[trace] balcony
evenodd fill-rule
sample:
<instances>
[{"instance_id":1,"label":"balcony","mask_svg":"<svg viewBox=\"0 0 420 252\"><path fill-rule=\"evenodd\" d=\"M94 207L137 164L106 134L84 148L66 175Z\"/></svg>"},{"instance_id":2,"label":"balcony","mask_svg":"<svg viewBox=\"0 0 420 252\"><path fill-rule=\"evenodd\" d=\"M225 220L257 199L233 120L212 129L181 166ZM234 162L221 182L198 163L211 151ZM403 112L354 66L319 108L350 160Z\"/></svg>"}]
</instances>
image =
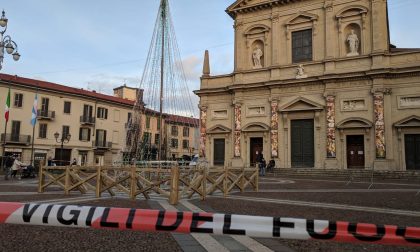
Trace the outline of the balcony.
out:
<instances>
[{"instance_id":1,"label":"balcony","mask_svg":"<svg viewBox=\"0 0 420 252\"><path fill-rule=\"evenodd\" d=\"M83 125L93 125L91 126L95 125L95 117L84 116L80 116L80 123Z\"/></svg>"},{"instance_id":2,"label":"balcony","mask_svg":"<svg viewBox=\"0 0 420 252\"><path fill-rule=\"evenodd\" d=\"M44 120L42 119L49 120L54 120L55 118L55 111L38 110L37 113L37 118L40 120Z\"/></svg>"},{"instance_id":3,"label":"balcony","mask_svg":"<svg viewBox=\"0 0 420 252\"><path fill-rule=\"evenodd\" d=\"M31 136L29 135L10 134L3 134L5 133L1 134L1 140L2 144L6 139L6 143L17 144L26 145L30 145L31 141Z\"/></svg>"},{"instance_id":4,"label":"balcony","mask_svg":"<svg viewBox=\"0 0 420 252\"><path fill-rule=\"evenodd\" d=\"M112 147L112 142L98 141L93 141L92 143L92 147L95 149L111 149Z\"/></svg>"},{"instance_id":5,"label":"balcony","mask_svg":"<svg viewBox=\"0 0 420 252\"><path fill-rule=\"evenodd\" d=\"M134 123L125 123L125 129L128 130L134 131L135 130L138 128L138 124Z\"/></svg>"}]
</instances>

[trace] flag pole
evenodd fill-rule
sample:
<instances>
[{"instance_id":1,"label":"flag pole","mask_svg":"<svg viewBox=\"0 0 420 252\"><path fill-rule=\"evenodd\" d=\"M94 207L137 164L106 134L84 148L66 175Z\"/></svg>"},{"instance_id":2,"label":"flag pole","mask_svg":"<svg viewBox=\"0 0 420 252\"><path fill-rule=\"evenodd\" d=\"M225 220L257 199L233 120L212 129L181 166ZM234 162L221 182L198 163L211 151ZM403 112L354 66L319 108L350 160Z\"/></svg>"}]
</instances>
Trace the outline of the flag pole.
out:
<instances>
[{"instance_id":1,"label":"flag pole","mask_svg":"<svg viewBox=\"0 0 420 252\"><path fill-rule=\"evenodd\" d=\"M4 134L3 145L2 158L2 162L1 166L4 171L4 162L5 156L6 142L6 138L7 126L8 122L7 119L5 123Z\"/></svg>"},{"instance_id":2,"label":"flag pole","mask_svg":"<svg viewBox=\"0 0 420 252\"><path fill-rule=\"evenodd\" d=\"M31 159L30 164L34 166L34 162L33 164L34 158L34 141L35 127L35 123L33 126L32 136L32 140L31 155Z\"/></svg>"},{"instance_id":3,"label":"flag pole","mask_svg":"<svg viewBox=\"0 0 420 252\"><path fill-rule=\"evenodd\" d=\"M37 88L35 99L32 110L32 116L35 118L32 118L31 123L33 127L32 136L31 157L30 163L33 167L34 165L34 145L35 127L37 120L37 100L38 90Z\"/></svg>"},{"instance_id":4,"label":"flag pole","mask_svg":"<svg viewBox=\"0 0 420 252\"><path fill-rule=\"evenodd\" d=\"M7 126L9 117L10 105L10 81L9 83L8 92L8 96L6 99L6 101L7 111L5 111L5 124L4 133L3 146L2 157L1 168L4 169L4 162L5 156L6 142L7 134L6 136L7 130ZM7 117L6 118L6 114L7 112ZM7 174L6 175L7 177Z\"/></svg>"}]
</instances>

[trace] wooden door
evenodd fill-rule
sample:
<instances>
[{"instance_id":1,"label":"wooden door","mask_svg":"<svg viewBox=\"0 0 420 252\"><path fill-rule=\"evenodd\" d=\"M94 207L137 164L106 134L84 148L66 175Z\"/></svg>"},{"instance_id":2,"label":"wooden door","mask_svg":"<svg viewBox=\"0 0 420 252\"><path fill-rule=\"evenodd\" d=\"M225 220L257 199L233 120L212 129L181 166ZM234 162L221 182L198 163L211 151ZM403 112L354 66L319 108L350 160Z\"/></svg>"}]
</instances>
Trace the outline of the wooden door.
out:
<instances>
[{"instance_id":1,"label":"wooden door","mask_svg":"<svg viewBox=\"0 0 420 252\"><path fill-rule=\"evenodd\" d=\"M365 166L365 162L364 141L364 136L362 135L349 135L346 137L347 143L347 167L351 169L363 169Z\"/></svg>"},{"instance_id":2,"label":"wooden door","mask_svg":"<svg viewBox=\"0 0 420 252\"><path fill-rule=\"evenodd\" d=\"M68 165L70 164L71 154L72 149L64 149L56 148L55 151L55 158L56 162L55 162L57 166L63 166Z\"/></svg>"},{"instance_id":3,"label":"wooden door","mask_svg":"<svg viewBox=\"0 0 420 252\"><path fill-rule=\"evenodd\" d=\"M216 166L223 166L225 162L225 139L214 139L214 157L213 164Z\"/></svg>"},{"instance_id":4,"label":"wooden door","mask_svg":"<svg viewBox=\"0 0 420 252\"><path fill-rule=\"evenodd\" d=\"M250 138L250 166L253 167L255 166L256 162L257 155L256 153L258 150L258 153L263 153L263 138L261 137L257 137L255 138Z\"/></svg>"},{"instance_id":5,"label":"wooden door","mask_svg":"<svg viewBox=\"0 0 420 252\"><path fill-rule=\"evenodd\" d=\"M314 167L314 123L313 119L306 120L291 120L291 161L292 167Z\"/></svg>"},{"instance_id":6,"label":"wooden door","mask_svg":"<svg viewBox=\"0 0 420 252\"><path fill-rule=\"evenodd\" d=\"M405 146L405 153L406 169L409 170L420 170L420 134L407 134L404 136Z\"/></svg>"}]
</instances>

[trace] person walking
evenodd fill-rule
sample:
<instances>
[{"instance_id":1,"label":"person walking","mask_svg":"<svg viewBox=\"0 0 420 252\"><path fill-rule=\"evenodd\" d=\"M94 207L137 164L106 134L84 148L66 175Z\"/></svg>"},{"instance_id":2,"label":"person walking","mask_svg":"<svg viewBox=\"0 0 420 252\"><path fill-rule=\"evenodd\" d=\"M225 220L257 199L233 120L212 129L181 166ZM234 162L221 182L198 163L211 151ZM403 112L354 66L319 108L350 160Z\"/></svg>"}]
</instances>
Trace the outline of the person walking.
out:
<instances>
[{"instance_id":1,"label":"person walking","mask_svg":"<svg viewBox=\"0 0 420 252\"><path fill-rule=\"evenodd\" d=\"M16 178L17 172L22 168L20 167L24 166L24 163L20 162L19 157L16 157L13 163L12 168L11 178L13 179Z\"/></svg>"},{"instance_id":2,"label":"person walking","mask_svg":"<svg viewBox=\"0 0 420 252\"><path fill-rule=\"evenodd\" d=\"M6 168L5 173L5 180L8 180L10 175L11 175L11 168L14 162L14 160L13 156L10 155L5 158L5 170Z\"/></svg>"},{"instance_id":3,"label":"person walking","mask_svg":"<svg viewBox=\"0 0 420 252\"><path fill-rule=\"evenodd\" d=\"M258 163L259 171L259 175L261 176L265 176L265 160L263 156L262 151L260 154L257 150L256 155L257 153L256 159L257 165Z\"/></svg>"}]
</instances>

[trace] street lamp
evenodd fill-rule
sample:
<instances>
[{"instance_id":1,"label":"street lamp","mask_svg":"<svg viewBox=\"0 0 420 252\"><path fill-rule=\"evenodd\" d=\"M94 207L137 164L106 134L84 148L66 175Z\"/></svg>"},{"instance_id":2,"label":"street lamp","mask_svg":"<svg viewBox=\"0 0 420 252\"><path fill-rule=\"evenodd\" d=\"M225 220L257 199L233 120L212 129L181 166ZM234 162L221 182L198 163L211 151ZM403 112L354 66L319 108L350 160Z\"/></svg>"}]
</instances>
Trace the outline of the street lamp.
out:
<instances>
[{"instance_id":1,"label":"street lamp","mask_svg":"<svg viewBox=\"0 0 420 252\"><path fill-rule=\"evenodd\" d=\"M8 20L5 15L5 11L3 9L1 18L0 19L0 29L0 70L2 69L2 65L4 57L5 52L4 54L5 48L7 53L12 55L14 60L18 61L21 55L19 53L17 44L13 41L9 35L4 36L5 31L6 32L7 28Z\"/></svg>"},{"instance_id":2,"label":"street lamp","mask_svg":"<svg viewBox=\"0 0 420 252\"><path fill-rule=\"evenodd\" d=\"M61 139L59 139L60 135L57 131L54 135L55 138L57 143L61 143L60 156L60 165L62 165L63 151L63 147L64 143L68 143L70 141L71 135L69 132L67 135L63 135L62 134Z\"/></svg>"}]
</instances>

